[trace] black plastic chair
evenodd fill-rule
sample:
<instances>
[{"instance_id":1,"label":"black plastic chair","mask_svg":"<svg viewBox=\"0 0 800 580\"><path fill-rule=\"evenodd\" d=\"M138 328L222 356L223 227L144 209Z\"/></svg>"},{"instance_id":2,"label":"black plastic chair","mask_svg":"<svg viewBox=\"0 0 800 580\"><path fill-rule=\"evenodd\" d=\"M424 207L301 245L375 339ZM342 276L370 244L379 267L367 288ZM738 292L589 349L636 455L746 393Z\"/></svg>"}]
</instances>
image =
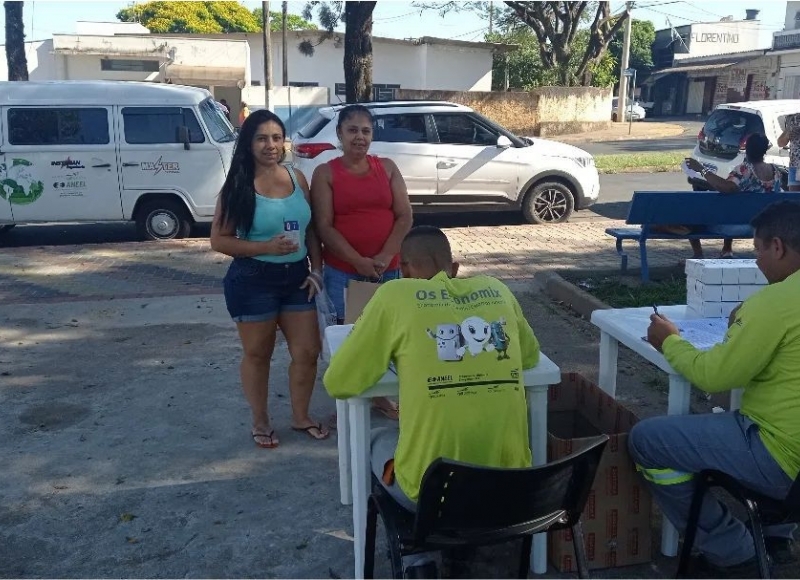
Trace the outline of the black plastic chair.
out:
<instances>
[{"instance_id":1,"label":"black plastic chair","mask_svg":"<svg viewBox=\"0 0 800 580\"><path fill-rule=\"evenodd\" d=\"M770 567L763 532L763 526L793 523L800 523L800 474L794 482L785 500L779 500L762 495L747 488L727 474L714 470L704 470L695 477L695 488L688 518L684 541L680 556L677 577L682 578L686 576L696 535L698 521L704 495L711 487L721 487L744 506L747 512L761 578L770 578Z\"/></svg>"},{"instance_id":2,"label":"black plastic chair","mask_svg":"<svg viewBox=\"0 0 800 580\"><path fill-rule=\"evenodd\" d=\"M373 490L368 503L364 572L365 578L373 578L378 514L383 519L388 541L393 578L403 578L402 557L421 552L494 544L518 538L524 539L519 565L519 578L527 578L533 534L558 529L571 528L580 578L588 578L588 566L580 517L588 497L608 436L602 435L581 450L567 457L539 467L515 469L487 468L439 458L432 463L424 474L416 513L411 513L399 505L377 480L373 478Z\"/></svg>"}]
</instances>

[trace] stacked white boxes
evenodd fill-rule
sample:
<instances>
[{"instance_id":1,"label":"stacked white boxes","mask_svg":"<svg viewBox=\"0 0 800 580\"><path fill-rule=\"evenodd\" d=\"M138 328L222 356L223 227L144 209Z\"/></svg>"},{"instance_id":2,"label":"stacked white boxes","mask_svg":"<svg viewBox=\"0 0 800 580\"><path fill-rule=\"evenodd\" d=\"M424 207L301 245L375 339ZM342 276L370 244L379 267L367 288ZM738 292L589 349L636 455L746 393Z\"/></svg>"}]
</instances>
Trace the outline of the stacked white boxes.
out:
<instances>
[{"instance_id":1,"label":"stacked white boxes","mask_svg":"<svg viewBox=\"0 0 800 580\"><path fill-rule=\"evenodd\" d=\"M753 260L727 259L691 259L686 261L687 289L687 305L697 316L706 318L727 317L734 308L744 300L758 291L768 283Z\"/></svg>"}]
</instances>

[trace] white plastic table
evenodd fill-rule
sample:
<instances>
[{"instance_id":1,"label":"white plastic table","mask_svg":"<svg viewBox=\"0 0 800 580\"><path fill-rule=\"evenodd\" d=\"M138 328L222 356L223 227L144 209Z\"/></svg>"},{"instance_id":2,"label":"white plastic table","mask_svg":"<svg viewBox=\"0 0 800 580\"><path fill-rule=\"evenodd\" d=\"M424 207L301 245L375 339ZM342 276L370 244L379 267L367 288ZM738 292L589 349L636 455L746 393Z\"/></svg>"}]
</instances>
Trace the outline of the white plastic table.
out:
<instances>
[{"instance_id":1,"label":"white plastic table","mask_svg":"<svg viewBox=\"0 0 800 580\"><path fill-rule=\"evenodd\" d=\"M398 379L394 373L387 371L377 384L360 395L344 400L337 400L337 420L340 488L341 503L345 505L353 504L354 578L363 579L365 548L365 538L367 503L371 487L370 446L370 398L378 396L397 396L399 388ZM560 383L561 379L560 369L545 354L541 354L537 367L522 372L528 409L530 446L535 466L547 463L547 391L549 386ZM547 571L546 533L534 535L531 557L531 571L540 574ZM325 333L326 343L331 356L335 353L351 330L352 325L329 326Z\"/></svg>"},{"instance_id":2,"label":"white plastic table","mask_svg":"<svg viewBox=\"0 0 800 580\"><path fill-rule=\"evenodd\" d=\"M668 408L667 415L688 414L690 407L691 384L671 367L662 354L641 338L646 335L653 311L652 307L638 308L594 310L590 321L601 330L599 369L599 387L616 399L617 362L619 343L623 344L665 372L669 375ZM661 551L665 556L677 556L678 532L665 517L662 526L662 536ZM693 312L684 305L659 307L659 313L673 321L698 318ZM741 390L737 389L731 393L731 410L738 409L741 397Z\"/></svg>"}]
</instances>

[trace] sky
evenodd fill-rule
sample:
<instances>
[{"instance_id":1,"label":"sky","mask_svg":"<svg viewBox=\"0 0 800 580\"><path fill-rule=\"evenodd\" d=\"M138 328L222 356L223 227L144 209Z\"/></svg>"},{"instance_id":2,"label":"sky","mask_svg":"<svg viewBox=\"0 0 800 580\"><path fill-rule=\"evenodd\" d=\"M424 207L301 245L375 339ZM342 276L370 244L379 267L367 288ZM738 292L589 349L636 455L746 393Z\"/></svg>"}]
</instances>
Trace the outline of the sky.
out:
<instances>
[{"instance_id":1,"label":"sky","mask_svg":"<svg viewBox=\"0 0 800 580\"><path fill-rule=\"evenodd\" d=\"M664 0L640 0L633 12L634 18L651 20L657 30L667 28L667 18L675 26L700 22L717 21L721 18L730 15L737 19L743 19L747 8L761 9L758 26L761 31L761 44L765 49L771 45L772 33L783 29L786 2L769 0L729 1L700 0L690 1ZM409 1L379 0L374 13L373 35L398 38L430 36L472 41L481 41L488 28L488 22L473 13L465 12L452 12L441 18L436 10L427 10L422 13ZM75 33L75 21L116 21L116 13L131 2L46 0L24 2L24 17L27 40L40 40L50 38L53 33ZM290 13L300 14L305 4L301 1L290 1L288 5ZM623 0L615 0L610 4L614 12L621 10L624 5ZM261 2L245 1L245 5L251 9L261 6ZM273 11L280 10L281 2L274 1L269 8ZM4 25L4 13L0 10L0 30Z\"/></svg>"}]
</instances>

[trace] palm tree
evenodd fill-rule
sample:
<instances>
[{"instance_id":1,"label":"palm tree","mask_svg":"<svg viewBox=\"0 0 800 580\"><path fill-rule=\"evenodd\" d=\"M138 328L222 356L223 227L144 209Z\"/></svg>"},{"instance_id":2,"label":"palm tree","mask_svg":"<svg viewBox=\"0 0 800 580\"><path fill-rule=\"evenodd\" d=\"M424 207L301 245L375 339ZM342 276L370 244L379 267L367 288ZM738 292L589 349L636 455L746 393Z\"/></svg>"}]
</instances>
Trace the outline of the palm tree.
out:
<instances>
[{"instance_id":1,"label":"palm tree","mask_svg":"<svg viewBox=\"0 0 800 580\"><path fill-rule=\"evenodd\" d=\"M24 40L23 1L4 1L5 13L5 42L8 73L8 81L25 81L29 80Z\"/></svg>"}]
</instances>

